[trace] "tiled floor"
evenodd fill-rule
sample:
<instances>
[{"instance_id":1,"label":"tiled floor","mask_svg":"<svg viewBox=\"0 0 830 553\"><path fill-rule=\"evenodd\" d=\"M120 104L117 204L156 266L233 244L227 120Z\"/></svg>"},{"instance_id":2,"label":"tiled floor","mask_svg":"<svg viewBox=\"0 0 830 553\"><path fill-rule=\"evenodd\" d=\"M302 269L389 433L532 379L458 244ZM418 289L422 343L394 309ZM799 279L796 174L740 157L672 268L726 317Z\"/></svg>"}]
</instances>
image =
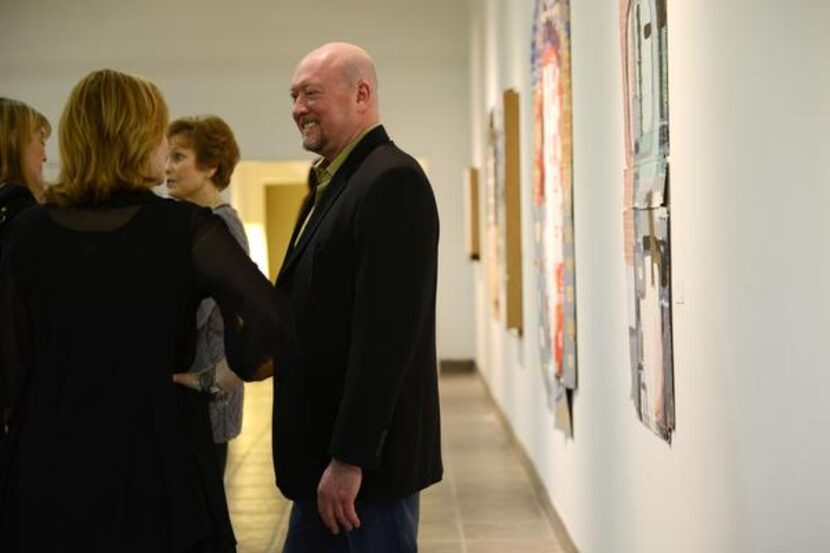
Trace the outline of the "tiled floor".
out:
<instances>
[{"instance_id":1,"label":"tiled floor","mask_svg":"<svg viewBox=\"0 0 830 553\"><path fill-rule=\"evenodd\" d=\"M534 491L531 477L525 469L482 384L475 374L443 376L441 380L442 417L445 471L445 480L422 493L419 551L425 553L513 553L567 552L571 549L562 546ZM290 504L276 491L270 453L271 382L247 385L244 430L241 436L231 443L226 481L230 509L241 553L275 553L281 551Z\"/></svg>"}]
</instances>

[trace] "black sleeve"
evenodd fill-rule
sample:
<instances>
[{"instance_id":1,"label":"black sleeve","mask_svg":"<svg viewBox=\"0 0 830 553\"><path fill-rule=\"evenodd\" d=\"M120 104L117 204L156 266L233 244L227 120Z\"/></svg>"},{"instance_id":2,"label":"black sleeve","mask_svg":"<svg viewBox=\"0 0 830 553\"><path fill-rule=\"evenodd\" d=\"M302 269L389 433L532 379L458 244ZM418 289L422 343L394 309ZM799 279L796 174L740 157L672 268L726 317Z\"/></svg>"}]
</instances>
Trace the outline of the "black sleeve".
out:
<instances>
[{"instance_id":1,"label":"black sleeve","mask_svg":"<svg viewBox=\"0 0 830 553\"><path fill-rule=\"evenodd\" d=\"M270 361L275 361L278 372L280 363L293 349L293 319L287 299L277 291L242 249L221 218L203 212L194 222L193 257L198 285L205 295L212 297L219 306L224 320L226 357L236 373L244 380L261 379L260 367Z\"/></svg>"},{"instance_id":2,"label":"black sleeve","mask_svg":"<svg viewBox=\"0 0 830 553\"><path fill-rule=\"evenodd\" d=\"M0 263L0 418L3 425L0 430L5 431L5 427L12 419L30 371L33 357L33 336L31 319L15 272L16 254L14 241L10 240L3 244L4 250L3 259Z\"/></svg>"},{"instance_id":3,"label":"black sleeve","mask_svg":"<svg viewBox=\"0 0 830 553\"><path fill-rule=\"evenodd\" d=\"M429 182L417 166L402 166L388 171L372 186L363 201L356 218L354 236L357 254L351 342L345 386L329 446L329 455L342 461L370 469L379 467L384 434L391 421L404 379L411 368L416 348L425 341L423 334L434 330L434 321L426 320L433 315L434 292L437 258L438 223L436 209Z\"/></svg>"}]
</instances>

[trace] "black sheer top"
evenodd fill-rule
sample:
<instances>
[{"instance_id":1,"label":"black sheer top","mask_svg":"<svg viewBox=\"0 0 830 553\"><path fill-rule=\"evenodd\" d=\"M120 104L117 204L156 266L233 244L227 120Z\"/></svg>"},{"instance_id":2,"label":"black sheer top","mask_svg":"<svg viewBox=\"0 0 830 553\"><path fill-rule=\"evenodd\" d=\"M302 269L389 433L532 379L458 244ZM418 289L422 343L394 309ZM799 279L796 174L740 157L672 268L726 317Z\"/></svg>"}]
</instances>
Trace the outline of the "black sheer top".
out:
<instances>
[{"instance_id":1,"label":"black sheer top","mask_svg":"<svg viewBox=\"0 0 830 553\"><path fill-rule=\"evenodd\" d=\"M29 207L36 205L37 203L34 197L27 187L21 183L11 181L0 183L0 261L2 258L3 245L7 231L16 215Z\"/></svg>"},{"instance_id":2,"label":"black sheer top","mask_svg":"<svg viewBox=\"0 0 830 553\"><path fill-rule=\"evenodd\" d=\"M202 297L213 296L223 313L228 361L243 379L261 378L274 360L289 353L291 323L286 304L235 241L221 219L194 205L161 199L149 192L124 192L95 208L32 207L16 219L0 267L0 405L13 424L0 504L0 550L171 551L233 551L233 536L225 505L221 476L216 466L205 397L173 384L171 374L186 371L192 363L195 334L195 310Z\"/></svg>"}]
</instances>

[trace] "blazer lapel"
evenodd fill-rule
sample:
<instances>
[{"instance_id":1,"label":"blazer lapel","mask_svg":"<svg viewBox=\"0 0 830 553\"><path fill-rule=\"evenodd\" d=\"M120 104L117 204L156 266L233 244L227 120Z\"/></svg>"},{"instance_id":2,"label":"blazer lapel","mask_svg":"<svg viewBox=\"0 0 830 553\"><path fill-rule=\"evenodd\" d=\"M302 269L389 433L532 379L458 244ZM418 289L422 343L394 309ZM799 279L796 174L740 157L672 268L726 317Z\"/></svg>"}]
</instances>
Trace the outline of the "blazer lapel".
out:
<instances>
[{"instance_id":1,"label":"blazer lapel","mask_svg":"<svg viewBox=\"0 0 830 553\"><path fill-rule=\"evenodd\" d=\"M308 180L309 190L301 205L284 257L282 266L284 266L294 249L297 242L297 235L302 227L302 223L304 222L313 206L315 194L315 189L317 185L316 174L312 167L309 171Z\"/></svg>"},{"instance_id":2,"label":"blazer lapel","mask_svg":"<svg viewBox=\"0 0 830 553\"><path fill-rule=\"evenodd\" d=\"M367 134L354 149L332 179L313 211L309 220L298 241L296 237L307 215L314 194L313 189L304 203L303 208L294 229L288 251L277 279L277 283L283 276L296 262L301 256L318 228L345 188L350 177L374 148L390 141L389 137L382 126L378 126ZM314 178L312 170L309 178L312 183Z\"/></svg>"}]
</instances>

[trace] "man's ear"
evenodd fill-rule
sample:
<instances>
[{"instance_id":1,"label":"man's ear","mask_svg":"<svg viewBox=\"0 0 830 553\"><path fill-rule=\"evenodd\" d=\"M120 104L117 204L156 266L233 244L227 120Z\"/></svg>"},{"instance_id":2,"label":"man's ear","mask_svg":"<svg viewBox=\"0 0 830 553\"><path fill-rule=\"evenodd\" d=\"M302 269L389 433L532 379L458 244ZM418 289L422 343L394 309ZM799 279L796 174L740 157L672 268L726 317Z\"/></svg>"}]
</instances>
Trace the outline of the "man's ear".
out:
<instances>
[{"instance_id":1,"label":"man's ear","mask_svg":"<svg viewBox=\"0 0 830 553\"><path fill-rule=\"evenodd\" d=\"M373 92L368 82L362 79L357 83L357 101L360 112L367 110L371 102Z\"/></svg>"},{"instance_id":2,"label":"man's ear","mask_svg":"<svg viewBox=\"0 0 830 553\"><path fill-rule=\"evenodd\" d=\"M218 166L213 166L215 167L208 167L206 170L206 174L209 179L212 179L216 172L218 168Z\"/></svg>"}]
</instances>

